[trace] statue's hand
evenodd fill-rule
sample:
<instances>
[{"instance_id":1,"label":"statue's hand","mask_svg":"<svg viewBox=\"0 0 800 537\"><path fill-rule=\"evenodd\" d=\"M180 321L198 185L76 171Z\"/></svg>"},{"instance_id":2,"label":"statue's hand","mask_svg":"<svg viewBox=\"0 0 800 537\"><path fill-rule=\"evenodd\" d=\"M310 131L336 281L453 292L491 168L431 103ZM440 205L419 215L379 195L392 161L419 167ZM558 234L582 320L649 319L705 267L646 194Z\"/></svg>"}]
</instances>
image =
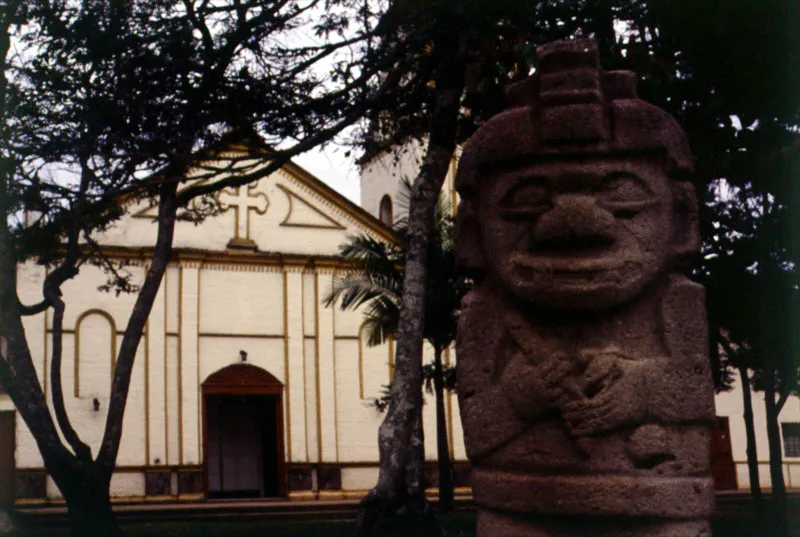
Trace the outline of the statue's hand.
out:
<instances>
[{"instance_id":1,"label":"statue's hand","mask_svg":"<svg viewBox=\"0 0 800 537\"><path fill-rule=\"evenodd\" d=\"M611 346L598 350L587 350L579 353L579 359L585 366L584 372L579 382L580 399L591 398L600 393L607 390L621 378L624 367L624 361L628 359L616 346Z\"/></svg>"},{"instance_id":2,"label":"statue's hand","mask_svg":"<svg viewBox=\"0 0 800 537\"><path fill-rule=\"evenodd\" d=\"M515 354L505 368L500 379L500 385L517 413L527 420L533 420L547 409L561 406L571 395L564 389L564 381L568 375L573 373L575 366L574 362L565 353L556 353L542 363L536 364L529 362L520 352Z\"/></svg>"},{"instance_id":3,"label":"statue's hand","mask_svg":"<svg viewBox=\"0 0 800 537\"><path fill-rule=\"evenodd\" d=\"M565 403L561 408L564 420L573 436L586 436L598 434L624 427L634 426L644 422L647 416L647 384L643 364L618 356L611 356L606 354L596 366L594 361L588 365L584 377L584 398Z\"/></svg>"}]
</instances>

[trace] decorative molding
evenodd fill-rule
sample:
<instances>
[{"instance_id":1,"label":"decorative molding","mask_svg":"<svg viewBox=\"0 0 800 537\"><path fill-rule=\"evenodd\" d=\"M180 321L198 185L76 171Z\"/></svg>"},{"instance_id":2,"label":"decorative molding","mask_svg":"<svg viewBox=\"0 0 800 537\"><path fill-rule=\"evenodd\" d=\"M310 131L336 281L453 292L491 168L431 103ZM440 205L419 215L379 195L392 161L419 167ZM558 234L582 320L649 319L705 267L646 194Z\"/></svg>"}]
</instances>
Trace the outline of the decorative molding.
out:
<instances>
[{"instance_id":1,"label":"decorative molding","mask_svg":"<svg viewBox=\"0 0 800 537\"><path fill-rule=\"evenodd\" d=\"M169 354L169 340L170 332L168 331L169 319L169 296L168 289L169 271L165 269L163 282L164 310L163 316L164 320L163 326L164 330L163 355L164 375L164 434L165 446L164 461L166 465L169 461L169 454L170 450L169 441L169 362L168 358Z\"/></svg>"},{"instance_id":2,"label":"decorative molding","mask_svg":"<svg viewBox=\"0 0 800 537\"><path fill-rule=\"evenodd\" d=\"M321 406L321 387L320 364L320 330L319 307L320 302L319 297L319 272L314 272L314 297L315 319L315 380L316 402L316 406L317 446L317 462L322 461L322 429Z\"/></svg>"},{"instance_id":3,"label":"decorative molding","mask_svg":"<svg viewBox=\"0 0 800 537\"><path fill-rule=\"evenodd\" d=\"M287 460L292 461L291 412L291 405L290 376L289 365L289 326L288 303L288 275L285 271L283 274L283 315L284 333L283 337L284 341L284 369L286 402L286 432Z\"/></svg>"},{"instance_id":4,"label":"decorative molding","mask_svg":"<svg viewBox=\"0 0 800 537\"><path fill-rule=\"evenodd\" d=\"M180 465L183 465L183 399L182 395L183 387L183 361L182 357L183 323L183 266L180 266L178 272L178 330L177 369L178 401L178 450L179 454L178 459Z\"/></svg>"},{"instance_id":5,"label":"decorative molding","mask_svg":"<svg viewBox=\"0 0 800 537\"><path fill-rule=\"evenodd\" d=\"M149 333L150 317L148 316L145 327L145 333L143 334L144 344L144 386L145 442L145 463L150 464L150 385L149 364L150 360L149 337Z\"/></svg>"},{"instance_id":6,"label":"decorative molding","mask_svg":"<svg viewBox=\"0 0 800 537\"><path fill-rule=\"evenodd\" d=\"M286 254L275 252L241 251L215 251L186 248L174 248L173 253L173 260L169 265L173 268L210 268L220 270L248 270L248 267L264 267L264 269L252 268L257 271L264 270L271 266L276 273L288 268L294 270L312 273L321 270L329 271L338 270L345 270L353 268L353 263L344 260L337 256L320 255ZM146 258L154 253L153 248L141 248L118 246L106 246L103 251L109 258L129 262L137 260L146 264Z\"/></svg>"},{"instance_id":7,"label":"decorative molding","mask_svg":"<svg viewBox=\"0 0 800 537\"><path fill-rule=\"evenodd\" d=\"M381 239L390 242L398 242L398 238L391 228L381 222L365 210L349 200L295 163L289 162L280 170L297 181L303 189L317 197L326 206L339 211L358 224L367 228Z\"/></svg>"},{"instance_id":8,"label":"decorative molding","mask_svg":"<svg viewBox=\"0 0 800 537\"><path fill-rule=\"evenodd\" d=\"M302 272L300 279L302 332L303 334L302 345L303 395L304 436L305 452L305 459L310 463L309 442L309 432L308 417L309 411L308 404L307 367L306 338L305 331L306 309L305 301L306 296L305 271Z\"/></svg>"},{"instance_id":9,"label":"decorative molding","mask_svg":"<svg viewBox=\"0 0 800 537\"><path fill-rule=\"evenodd\" d=\"M346 227L321 211L310 202L298 194L279 183L275 185L286 195L289 205L289 211L279 226L323 229L345 230ZM292 218L295 207L295 203L299 203L311 210L313 214L317 215L326 223L322 224L293 222Z\"/></svg>"},{"instance_id":10,"label":"decorative molding","mask_svg":"<svg viewBox=\"0 0 800 537\"><path fill-rule=\"evenodd\" d=\"M200 326L200 321L202 317L201 302L202 292L201 281L204 265L205 264L201 263L197 274L197 290L196 317L194 325L195 327L196 379L197 389L197 436L196 440L197 444L197 461L203 461L203 452L204 446L202 441L203 429L202 404L202 394L199 385L201 381ZM249 231L249 213L248 215L248 233Z\"/></svg>"},{"instance_id":11,"label":"decorative molding","mask_svg":"<svg viewBox=\"0 0 800 537\"><path fill-rule=\"evenodd\" d=\"M198 332L198 337L219 338L231 338L254 339L284 339L286 335L282 334L247 334L225 333Z\"/></svg>"},{"instance_id":12,"label":"decorative molding","mask_svg":"<svg viewBox=\"0 0 800 537\"><path fill-rule=\"evenodd\" d=\"M82 322L88 317L92 315L99 315L108 321L111 328L111 344L110 348L111 370L111 376L110 381L113 382L113 379L117 355L117 337L121 334L117 329L116 324L112 315L105 311L95 308L83 312L77 319L75 324L76 326L74 333L74 371L73 375L74 393L74 398L80 398L80 332Z\"/></svg>"}]
</instances>

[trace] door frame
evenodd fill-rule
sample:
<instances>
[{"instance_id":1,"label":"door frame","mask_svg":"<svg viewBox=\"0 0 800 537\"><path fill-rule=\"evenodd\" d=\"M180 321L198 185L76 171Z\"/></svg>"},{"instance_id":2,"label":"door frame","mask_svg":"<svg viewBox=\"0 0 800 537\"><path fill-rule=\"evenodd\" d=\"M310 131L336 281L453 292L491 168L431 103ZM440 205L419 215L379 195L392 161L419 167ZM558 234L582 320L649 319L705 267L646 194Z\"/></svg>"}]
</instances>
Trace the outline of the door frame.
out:
<instances>
[{"instance_id":1,"label":"door frame","mask_svg":"<svg viewBox=\"0 0 800 537\"><path fill-rule=\"evenodd\" d=\"M287 463L285 454L284 415L283 394L285 386L267 371L249 364L234 364L218 371L210 376L202 385L202 417L203 429L202 433L203 449L203 492L205 499L208 499L209 487L208 430L208 407L207 396L212 395L251 395L274 396L276 400L276 432L278 467L278 497L287 497Z\"/></svg>"},{"instance_id":2,"label":"door frame","mask_svg":"<svg viewBox=\"0 0 800 537\"><path fill-rule=\"evenodd\" d=\"M711 431L712 437L710 441L710 472L714 482L715 490L738 490L738 480L736 464L733 457L732 440L730 432L730 420L728 416L716 416L713 430ZM718 488L718 477L724 477L723 481L719 484L723 486ZM723 459L718 458L721 453L727 456ZM725 449L718 449L723 446Z\"/></svg>"}]
</instances>

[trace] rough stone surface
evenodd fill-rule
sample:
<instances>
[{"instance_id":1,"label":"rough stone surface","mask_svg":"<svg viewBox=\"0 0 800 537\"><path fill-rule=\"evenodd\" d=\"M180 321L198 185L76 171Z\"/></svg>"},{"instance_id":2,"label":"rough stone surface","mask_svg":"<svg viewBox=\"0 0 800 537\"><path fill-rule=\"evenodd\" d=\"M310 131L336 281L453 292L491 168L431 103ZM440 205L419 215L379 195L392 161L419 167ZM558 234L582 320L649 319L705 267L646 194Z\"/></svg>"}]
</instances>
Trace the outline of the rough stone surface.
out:
<instances>
[{"instance_id":1,"label":"rough stone surface","mask_svg":"<svg viewBox=\"0 0 800 537\"><path fill-rule=\"evenodd\" d=\"M12 519L8 512L0 509L0 534L9 534L15 531L15 527L13 523Z\"/></svg>"},{"instance_id":2,"label":"rough stone surface","mask_svg":"<svg viewBox=\"0 0 800 537\"><path fill-rule=\"evenodd\" d=\"M458 336L458 393L468 455L473 465L472 486L479 509L478 536L639 536L682 537L710 535L708 519L714 505L714 490L709 468L709 439L715 416L707 347L703 289L685 276L687 258L698 249L697 207L691 182L692 161L685 135L671 116L636 97L633 73L602 71L595 43L590 40L557 42L540 48L537 76L508 88L510 108L484 125L466 144L456 183L461 198L457 226L457 249L461 265L473 275L477 284L464 301Z\"/></svg>"}]
</instances>

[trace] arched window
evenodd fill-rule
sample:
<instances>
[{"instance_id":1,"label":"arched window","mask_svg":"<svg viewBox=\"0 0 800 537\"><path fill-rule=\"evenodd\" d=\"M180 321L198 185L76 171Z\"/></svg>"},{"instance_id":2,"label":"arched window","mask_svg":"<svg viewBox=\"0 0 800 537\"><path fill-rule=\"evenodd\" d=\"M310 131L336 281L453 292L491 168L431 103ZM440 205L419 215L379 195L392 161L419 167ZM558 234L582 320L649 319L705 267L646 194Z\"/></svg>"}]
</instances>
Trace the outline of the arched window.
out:
<instances>
[{"instance_id":1,"label":"arched window","mask_svg":"<svg viewBox=\"0 0 800 537\"><path fill-rule=\"evenodd\" d=\"M391 197L388 195L384 195L380 202L379 211L379 217L380 221L389 226L393 226L393 209Z\"/></svg>"}]
</instances>

